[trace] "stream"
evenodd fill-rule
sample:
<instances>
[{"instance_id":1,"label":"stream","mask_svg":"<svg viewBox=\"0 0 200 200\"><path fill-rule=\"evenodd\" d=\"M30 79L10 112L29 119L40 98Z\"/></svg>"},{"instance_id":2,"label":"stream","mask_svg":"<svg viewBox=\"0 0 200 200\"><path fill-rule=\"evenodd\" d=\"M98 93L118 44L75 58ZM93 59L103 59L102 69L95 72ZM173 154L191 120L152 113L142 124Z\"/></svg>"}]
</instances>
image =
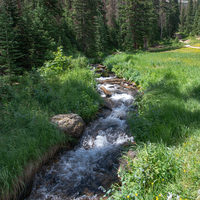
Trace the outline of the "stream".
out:
<instances>
[{"instance_id":1,"label":"stream","mask_svg":"<svg viewBox=\"0 0 200 200\"><path fill-rule=\"evenodd\" d=\"M100 198L113 183L119 182L117 174L119 159L123 150L123 144L127 143L127 141L133 142L133 137L127 135L128 129L128 125L126 120L127 112L133 108L134 97L138 90L128 89L117 84L110 84L109 82L101 83L102 82L109 79L113 79L113 77L103 77L96 79L101 84L98 84L98 91L106 101L107 105L113 109L103 108L97 113L98 117L88 124L78 143L73 150L63 152L55 156L55 158L41 169L38 174L35 175L31 193L29 197L25 200L64 200L62 199L71 200L95 200ZM102 86L111 93L111 97L107 97L100 88Z\"/></svg>"}]
</instances>

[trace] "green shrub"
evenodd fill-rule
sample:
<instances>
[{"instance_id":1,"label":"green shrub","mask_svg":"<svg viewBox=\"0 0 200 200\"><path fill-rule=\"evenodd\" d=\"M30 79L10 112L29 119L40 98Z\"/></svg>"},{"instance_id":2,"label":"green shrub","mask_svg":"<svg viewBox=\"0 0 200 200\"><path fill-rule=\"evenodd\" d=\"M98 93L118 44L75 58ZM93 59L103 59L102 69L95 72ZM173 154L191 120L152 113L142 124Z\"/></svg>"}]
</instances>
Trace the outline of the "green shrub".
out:
<instances>
[{"instance_id":1,"label":"green shrub","mask_svg":"<svg viewBox=\"0 0 200 200\"><path fill-rule=\"evenodd\" d=\"M48 61L45 62L43 67L41 67L39 71L40 71L41 75L50 77L54 75L57 75L63 73L66 69L70 68L71 64L71 56L68 57L63 54L63 52L62 47L58 47L57 52L53 53L55 59Z\"/></svg>"}]
</instances>

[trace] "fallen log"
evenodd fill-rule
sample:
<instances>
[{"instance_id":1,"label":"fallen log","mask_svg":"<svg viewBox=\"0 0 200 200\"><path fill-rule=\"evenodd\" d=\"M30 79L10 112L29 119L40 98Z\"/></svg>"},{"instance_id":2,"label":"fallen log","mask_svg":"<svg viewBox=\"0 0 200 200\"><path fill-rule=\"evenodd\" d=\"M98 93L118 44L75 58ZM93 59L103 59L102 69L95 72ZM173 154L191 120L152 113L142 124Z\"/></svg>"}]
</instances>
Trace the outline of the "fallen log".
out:
<instances>
[{"instance_id":1,"label":"fallen log","mask_svg":"<svg viewBox=\"0 0 200 200\"><path fill-rule=\"evenodd\" d=\"M111 97L111 92L105 89L105 87L101 86L100 89L103 90L103 91L106 96L107 97Z\"/></svg>"},{"instance_id":2,"label":"fallen log","mask_svg":"<svg viewBox=\"0 0 200 200\"><path fill-rule=\"evenodd\" d=\"M109 82L109 84L121 84L121 82Z\"/></svg>"},{"instance_id":3,"label":"fallen log","mask_svg":"<svg viewBox=\"0 0 200 200\"><path fill-rule=\"evenodd\" d=\"M101 65L97 65L96 68L108 68L105 66Z\"/></svg>"},{"instance_id":4,"label":"fallen log","mask_svg":"<svg viewBox=\"0 0 200 200\"><path fill-rule=\"evenodd\" d=\"M124 83L124 80L122 79L110 79L106 80L99 83L101 84L108 82L110 82L121 81L119 82L123 81Z\"/></svg>"},{"instance_id":5,"label":"fallen log","mask_svg":"<svg viewBox=\"0 0 200 200\"><path fill-rule=\"evenodd\" d=\"M135 82L129 82L129 84L135 87L137 86Z\"/></svg>"},{"instance_id":6,"label":"fallen log","mask_svg":"<svg viewBox=\"0 0 200 200\"><path fill-rule=\"evenodd\" d=\"M135 90L136 88L131 86L125 85L120 84L120 86L124 87L128 89L132 89Z\"/></svg>"}]
</instances>

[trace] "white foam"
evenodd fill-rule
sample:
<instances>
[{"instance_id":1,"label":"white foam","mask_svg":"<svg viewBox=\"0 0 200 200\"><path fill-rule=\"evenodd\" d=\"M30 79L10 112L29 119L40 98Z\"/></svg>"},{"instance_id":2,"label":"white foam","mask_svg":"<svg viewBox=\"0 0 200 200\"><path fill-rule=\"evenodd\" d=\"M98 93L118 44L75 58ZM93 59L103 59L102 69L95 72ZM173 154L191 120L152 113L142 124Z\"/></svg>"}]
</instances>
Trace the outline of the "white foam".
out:
<instances>
[{"instance_id":1,"label":"white foam","mask_svg":"<svg viewBox=\"0 0 200 200\"><path fill-rule=\"evenodd\" d=\"M114 78L116 77L100 77L95 79L98 81L102 81L109 80Z\"/></svg>"},{"instance_id":2,"label":"white foam","mask_svg":"<svg viewBox=\"0 0 200 200\"><path fill-rule=\"evenodd\" d=\"M112 144L108 142L106 136L103 136L99 135L95 138L97 139L94 141L94 147L106 147L111 145Z\"/></svg>"},{"instance_id":3,"label":"white foam","mask_svg":"<svg viewBox=\"0 0 200 200\"><path fill-rule=\"evenodd\" d=\"M118 85L107 84L102 86L104 87L104 88L109 91L113 91L117 90Z\"/></svg>"},{"instance_id":4,"label":"white foam","mask_svg":"<svg viewBox=\"0 0 200 200\"><path fill-rule=\"evenodd\" d=\"M132 95L128 94L113 94L111 98L113 101L120 101L120 100L124 102L130 101L134 101L134 97Z\"/></svg>"},{"instance_id":5,"label":"white foam","mask_svg":"<svg viewBox=\"0 0 200 200\"><path fill-rule=\"evenodd\" d=\"M119 145L123 144L128 141L133 142L134 140L134 138L132 137L130 137L126 135L122 135L121 137L120 135L114 143L115 145Z\"/></svg>"}]
</instances>

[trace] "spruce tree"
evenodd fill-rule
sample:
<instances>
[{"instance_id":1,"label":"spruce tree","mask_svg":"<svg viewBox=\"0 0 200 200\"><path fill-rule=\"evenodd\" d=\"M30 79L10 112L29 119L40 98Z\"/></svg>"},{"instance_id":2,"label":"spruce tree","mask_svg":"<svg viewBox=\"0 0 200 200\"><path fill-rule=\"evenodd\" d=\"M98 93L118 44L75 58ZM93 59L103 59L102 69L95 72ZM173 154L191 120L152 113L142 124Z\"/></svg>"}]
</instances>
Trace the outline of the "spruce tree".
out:
<instances>
[{"instance_id":1,"label":"spruce tree","mask_svg":"<svg viewBox=\"0 0 200 200\"><path fill-rule=\"evenodd\" d=\"M160 35L161 39L163 36L163 32L165 20L166 15L165 17L167 7L166 6L166 0L160 0L159 7L159 14L160 28Z\"/></svg>"},{"instance_id":2,"label":"spruce tree","mask_svg":"<svg viewBox=\"0 0 200 200\"><path fill-rule=\"evenodd\" d=\"M200 5L199 5L195 15L194 22L193 30L193 34L196 35L200 34Z\"/></svg>"},{"instance_id":3,"label":"spruce tree","mask_svg":"<svg viewBox=\"0 0 200 200\"><path fill-rule=\"evenodd\" d=\"M4 2L0 9L0 50L1 54L0 58L0 62L2 66L2 68L6 69L10 76L13 74L19 73L20 70L21 69L16 67L16 61L21 55L19 52L18 48L18 44L16 40L17 34L16 30L15 23L9 12L7 12L7 6Z\"/></svg>"},{"instance_id":4,"label":"spruce tree","mask_svg":"<svg viewBox=\"0 0 200 200\"><path fill-rule=\"evenodd\" d=\"M45 24L46 23L45 19L41 21L41 16L45 12L40 5L35 3L34 8L35 6L35 9L31 9L33 6L33 2L25 2L23 6L22 15L19 23L18 34L17 41L18 39L20 53L21 52L23 55L23 57L17 60L19 65L23 67L24 69L31 70L32 67L38 67L42 66L42 65L45 60L45 55L47 51L51 49L51 39L48 31L44 30Z\"/></svg>"},{"instance_id":5,"label":"spruce tree","mask_svg":"<svg viewBox=\"0 0 200 200\"><path fill-rule=\"evenodd\" d=\"M124 34L126 35L125 39L125 43L129 44L130 46L130 40L135 49L138 49L138 45L143 46L144 39L146 34L145 31L147 27L146 28L145 20L147 20L147 15L148 11L146 9L145 4L145 0L139 0L141 1L135 0L126 0L126 4L121 6L121 10L122 22L122 27L123 31L122 34L126 33Z\"/></svg>"},{"instance_id":6,"label":"spruce tree","mask_svg":"<svg viewBox=\"0 0 200 200\"><path fill-rule=\"evenodd\" d=\"M74 27L77 34L77 38L85 54L89 56L95 56L91 54L94 54L96 46L96 42L95 40L96 38L94 33L96 32L97 24L98 8L101 13L102 11L102 6L103 6L100 0L74 0L74 5L73 3L74 9L73 17L74 23Z\"/></svg>"},{"instance_id":7,"label":"spruce tree","mask_svg":"<svg viewBox=\"0 0 200 200\"><path fill-rule=\"evenodd\" d=\"M104 24L104 19L102 14L101 11L100 12L98 8L97 11L98 14L97 19L97 25L95 35L96 39L95 44L96 42L96 51L98 52L102 52L106 51L106 50L108 47L108 32L106 26L106 24Z\"/></svg>"},{"instance_id":8,"label":"spruce tree","mask_svg":"<svg viewBox=\"0 0 200 200\"><path fill-rule=\"evenodd\" d=\"M145 32L144 44L144 48L147 49L147 43L151 46L153 45L155 41L160 39L158 24L159 20L158 14L156 9L157 9L154 5L154 1L146 1L146 19L144 22Z\"/></svg>"},{"instance_id":9,"label":"spruce tree","mask_svg":"<svg viewBox=\"0 0 200 200\"><path fill-rule=\"evenodd\" d=\"M173 37L176 31L178 30L180 21L179 16L180 14L179 9L179 5L178 0L169 0L166 13L165 27L166 33L167 35L165 36L169 37Z\"/></svg>"},{"instance_id":10,"label":"spruce tree","mask_svg":"<svg viewBox=\"0 0 200 200\"><path fill-rule=\"evenodd\" d=\"M185 31L186 15L185 17L185 7L183 3L182 8L180 20L180 31L183 32Z\"/></svg>"},{"instance_id":11,"label":"spruce tree","mask_svg":"<svg viewBox=\"0 0 200 200\"><path fill-rule=\"evenodd\" d=\"M186 30L187 34L191 33L191 32L193 28L194 17L193 14L193 0L188 0L187 10L186 21Z\"/></svg>"}]
</instances>

